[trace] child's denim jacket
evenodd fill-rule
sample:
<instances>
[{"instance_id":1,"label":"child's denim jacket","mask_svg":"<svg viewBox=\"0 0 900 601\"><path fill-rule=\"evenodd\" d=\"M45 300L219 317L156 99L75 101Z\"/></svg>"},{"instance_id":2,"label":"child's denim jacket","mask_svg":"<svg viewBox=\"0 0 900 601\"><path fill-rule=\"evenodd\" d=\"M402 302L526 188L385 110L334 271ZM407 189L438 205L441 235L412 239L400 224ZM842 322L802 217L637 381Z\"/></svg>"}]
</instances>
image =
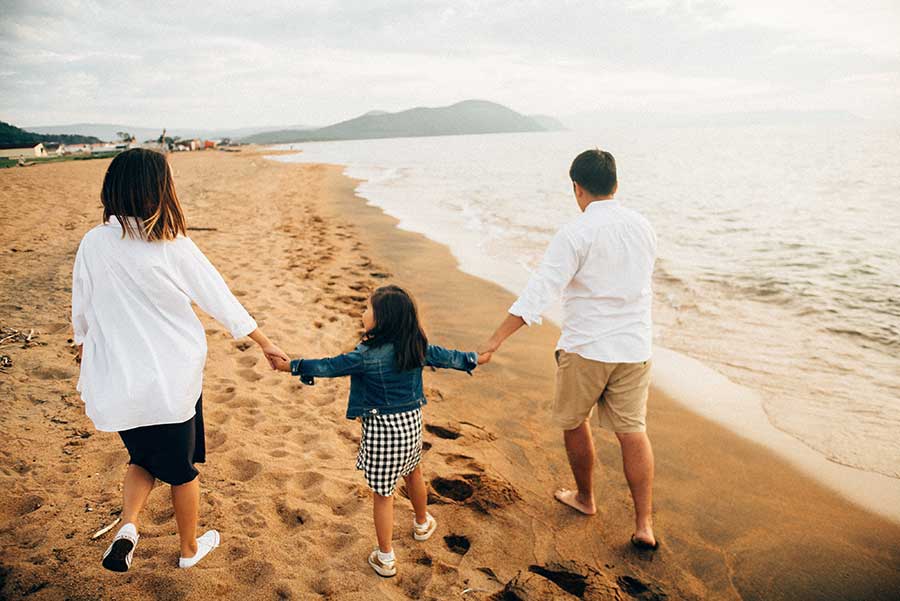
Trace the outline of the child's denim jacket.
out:
<instances>
[{"instance_id":1,"label":"child's denim jacket","mask_svg":"<svg viewBox=\"0 0 900 601\"><path fill-rule=\"evenodd\" d=\"M331 358L319 359L301 359L291 361L291 373L310 385L315 377L338 377L350 375L351 379L347 418L352 419L365 415L390 414L413 410L427 403L423 390L422 368L403 371L397 371L394 346L389 343L371 349L361 342L354 351ZM435 345L428 345L424 365L437 368L450 368L471 373L477 366L477 353L445 349Z\"/></svg>"}]
</instances>

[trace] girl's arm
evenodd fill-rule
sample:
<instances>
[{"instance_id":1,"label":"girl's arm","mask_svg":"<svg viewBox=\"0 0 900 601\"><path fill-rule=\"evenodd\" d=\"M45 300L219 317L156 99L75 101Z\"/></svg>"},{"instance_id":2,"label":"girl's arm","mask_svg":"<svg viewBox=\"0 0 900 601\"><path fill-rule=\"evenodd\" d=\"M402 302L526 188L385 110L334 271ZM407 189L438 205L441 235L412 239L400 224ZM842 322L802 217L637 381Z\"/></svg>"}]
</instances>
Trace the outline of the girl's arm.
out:
<instances>
[{"instance_id":1,"label":"girl's arm","mask_svg":"<svg viewBox=\"0 0 900 601\"><path fill-rule=\"evenodd\" d=\"M454 369L471 373L479 364L479 356L474 352L464 352L456 350L449 350L440 346L434 345L429 345L426 354L426 366L438 368L445 368Z\"/></svg>"},{"instance_id":2,"label":"girl's arm","mask_svg":"<svg viewBox=\"0 0 900 601\"><path fill-rule=\"evenodd\" d=\"M290 362L290 370L293 375L298 376L321 377L333 378L356 374L363 372L363 360L361 351L355 350L348 353L329 358L317 359L295 359Z\"/></svg>"},{"instance_id":3,"label":"girl's arm","mask_svg":"<svg viewBox=\"0 0 900 601\"><path fill-rule=\"evenodd\" d=\"M355 350L348 353L329 358L317 359L295 359L290 361L278 359L273 360L274 368L281 371L290 372L295 376L300 376L305 383L311 383L310 379L316 377L339 377L361 373L363 369L362 352Z\"/></svg>"}]
</instances>

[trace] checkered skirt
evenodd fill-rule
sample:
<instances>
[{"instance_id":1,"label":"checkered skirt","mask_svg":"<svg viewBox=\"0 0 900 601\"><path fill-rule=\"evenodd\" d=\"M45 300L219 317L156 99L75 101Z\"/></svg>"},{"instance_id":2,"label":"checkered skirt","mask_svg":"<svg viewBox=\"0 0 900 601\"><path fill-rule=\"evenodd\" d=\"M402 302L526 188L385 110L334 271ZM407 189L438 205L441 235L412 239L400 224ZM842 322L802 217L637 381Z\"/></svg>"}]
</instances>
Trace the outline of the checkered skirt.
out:
<instances>
[{"instance_id":1,"label":"checkered skirt","mask_svg":"<svg viewBox=\"0 0 900 601\"><path fill-rule=\"evenodd\" d=\"M363 471L368 485L375 493L384 496L392 496L398 479L411 473L420 462L422 449L422 409L418 408L414 410L392 414L367 415L362 417L362 433L356 467Z\"/></svg>"}]
</instances>

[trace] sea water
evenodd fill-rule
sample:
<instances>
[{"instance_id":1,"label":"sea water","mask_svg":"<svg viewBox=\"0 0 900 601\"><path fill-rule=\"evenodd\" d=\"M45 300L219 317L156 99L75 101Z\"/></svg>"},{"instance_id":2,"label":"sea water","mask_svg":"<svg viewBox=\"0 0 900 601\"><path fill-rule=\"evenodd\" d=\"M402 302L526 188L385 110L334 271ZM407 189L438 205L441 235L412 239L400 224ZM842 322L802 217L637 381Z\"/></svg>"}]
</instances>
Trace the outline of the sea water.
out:
<instances>
[{"instance_id":1,"label":"sea water","mask_svg":"<svg viewBox=\"0 0 900 601\"><path fill-rule=\"evenodd\" d=\"M294 144L276 148L303 151L277 160L342 164L347 175L361 180L356 193L400 220L400 227L419 232L450 247L465 271L496 282L514 292L520 292L557 227L578 215L567 170L573 157L586 148L601 147L616 156L619 182L617 198L652 221L659 238L654 307L655 341L699 360L733 380L756 390L769 423L835 463L900 479L900 129L857 124L836 127L653 128L392 139Z\"/></svg>"}]
</instances>

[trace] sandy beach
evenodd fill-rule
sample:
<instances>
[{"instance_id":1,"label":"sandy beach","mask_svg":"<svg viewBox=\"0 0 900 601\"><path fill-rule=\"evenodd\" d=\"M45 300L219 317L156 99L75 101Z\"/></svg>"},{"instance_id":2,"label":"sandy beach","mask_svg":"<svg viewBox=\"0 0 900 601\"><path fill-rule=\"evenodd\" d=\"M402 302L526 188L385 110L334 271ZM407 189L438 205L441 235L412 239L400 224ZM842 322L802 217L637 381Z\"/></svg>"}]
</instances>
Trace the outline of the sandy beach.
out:
<instances>
[{"instance_id":1,"label":"sandy beach","mask_svg":"<svg viewBox=\"0 0 900 601\"><path fill-rule=\"evenodd\" d=\"M636 553L627 542L632 528L631 505L614 436L597 430L599 515L585 519L552 500L553 489L572 483L559 431L550 425L548 407L554 380L553 348L559 331L548 325L521 333L471 378L459 373L426 373L426 451L423 465L439 530L429 542L416 544L409 535L411 515L404 500L397 503L395 538L400 574L390 581L377 578L364 561L374 542L369 493L354 465L360 425L344 419L348 382L319 380L314 388L269 370L260 354L204 315L210 345L204 388L208 458L201 470L201 528L219 528L224 544L196 569L177 571L177 537L166 486L151 493L132 570L123 576L102 570L99 558L113 535L90 536L117 518L126 452L117 435L94 431L75 389L77 370L69 323L71 266L80 237L101 218L99 191L108 159L0 170L0 327L34 334L0 344L13 365L0 371L0 599L172 599L620 599L896 599L900 586L900 525L867 512L805 476L766 448L746 441L654 389L650 402L649 431L656 453L655 524L663 546L655 555ZM271 338L292 356L327 356L352 348L361 332L360 317L369 291L388 281L407 286L418 298L431 341L470 351L494 327L514 298L503 288L458 271L450 251L420 235L398 230L393 220L353 195L355 184L337 166L284 164L266 160L259 149L171 155L171 163L191 235Z\"/></svg>"}]
</instances>

